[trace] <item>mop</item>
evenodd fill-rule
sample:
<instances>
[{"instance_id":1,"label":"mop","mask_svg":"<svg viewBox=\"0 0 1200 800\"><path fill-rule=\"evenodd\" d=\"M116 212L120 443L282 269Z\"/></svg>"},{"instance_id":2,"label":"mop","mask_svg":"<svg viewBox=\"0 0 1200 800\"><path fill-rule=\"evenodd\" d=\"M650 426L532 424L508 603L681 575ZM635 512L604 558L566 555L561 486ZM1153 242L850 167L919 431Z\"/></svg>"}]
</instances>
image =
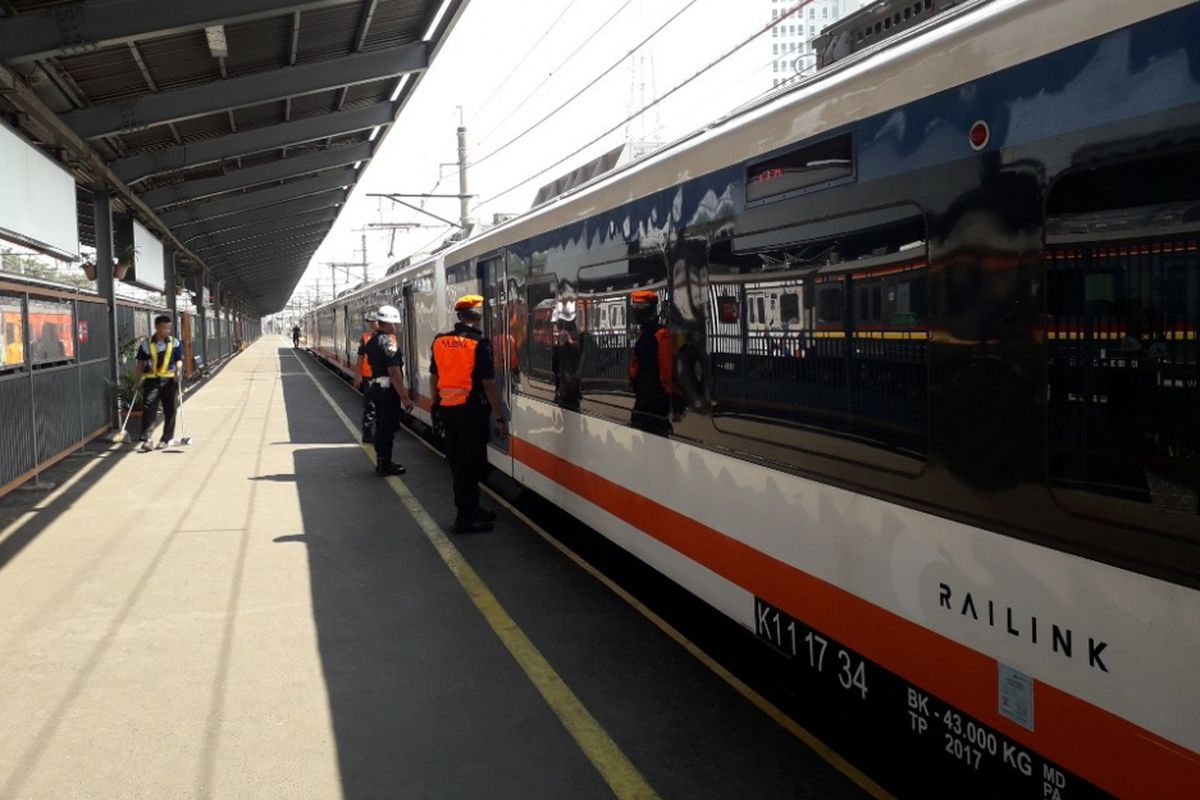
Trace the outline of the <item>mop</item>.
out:
<instances>
[{"instance_id":1,"label":"mop","mask_svg":"<svg viewBox=\"0 0 1200 800\"><path fill-rule=\"evenodd\" d=\"M129 407L127 411L118 433L114 434L111 440L113 443L122 444L128 441L128 435L126 431L127 426L133 412L140 389L140 387L134 394L130 401Z\"/></svg>"},{"instance_id":2,"label":"mop","mask_svg":"<svg viewBox=\"0 0 1200 800\"><path fill-rule=\"evenodd\" d=\"M181 430L184 435L172 441L172 444L180 446L188 446L193 444L194 439L186 434L186 417L184 411L184 394L182 382L179 389L179 404L178 411L180 419L180 426Z\"/></svg>"}]
</instances>

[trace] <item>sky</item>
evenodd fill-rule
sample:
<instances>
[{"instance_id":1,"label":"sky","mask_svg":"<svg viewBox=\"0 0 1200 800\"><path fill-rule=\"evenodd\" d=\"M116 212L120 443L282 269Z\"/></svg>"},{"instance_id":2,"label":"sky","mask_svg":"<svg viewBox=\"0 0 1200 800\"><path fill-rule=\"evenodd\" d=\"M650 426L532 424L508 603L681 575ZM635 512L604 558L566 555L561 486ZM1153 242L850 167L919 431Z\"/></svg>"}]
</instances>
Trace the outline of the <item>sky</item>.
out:
<instances>
[{"instance_id":1,"label":"sky","mask_svg":"<svg viewBox=\"0 0 1200 800\"><path fill-rule=\"evenodd\" d=\"M361 263L362 231L369 223L418 222L436 227L395 232L368 230L367 247L372 279L379 278L390 264L445 238L450 229L368 193L458 193L458 168L438 165L457 161L456 131L461 119L467 127L471 161L481 160L469 169L470 192L480 196L472 211L474 218L490 223L494 214L527 211L538 188L631 138L669 142L772 88L772 37L767 32L645 114L557 166L540 173L745 41L771 21L771 0L544 0L516 3L505 0L471 0L465 13L362 177L335 226L315 255L296 293L302 294L317 287L328 298L332 273L326 262ZM541 125L524 132L594 80L686 5L687 9L652 40ZM457 199L428 200L427 210L449 219L459 218ZM352 283L347 269L337 269L338 291ZM526 184L500 197L494 196L528 179Z\"/></svg>"}]
</instances>

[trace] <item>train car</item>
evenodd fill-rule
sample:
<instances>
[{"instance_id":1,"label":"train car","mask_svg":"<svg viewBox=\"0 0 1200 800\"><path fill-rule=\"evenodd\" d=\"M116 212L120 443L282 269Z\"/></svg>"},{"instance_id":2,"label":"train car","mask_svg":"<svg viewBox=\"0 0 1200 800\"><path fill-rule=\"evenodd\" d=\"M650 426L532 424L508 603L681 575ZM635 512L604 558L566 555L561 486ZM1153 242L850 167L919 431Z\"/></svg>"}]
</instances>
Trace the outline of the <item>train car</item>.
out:
<instances>
[{"instance_id":1,"label":"train car","mask_svg":"<svg viewBox=\"0 0 1200 800\"><path fill-rule=\"evenodd\" d=\"M512 425L510 439L489 449L492 464L742 625L781 663L810 727L900 795L921 797L1200 798L1200 525L1200 341L1200 3L1171 0L1095 4L1094 0L990 0L931 17L904 35L849 54L810 79L363 290L401 297L407 363L427 421L429 345L458 293L482 292ZM662 324L669 326L679 409L654 432L631 425L629 292L658 291ZM608 356L578 359L580 397L565 405L548 383L543 316L568 300L577 304L580 339ZM337 313L327 306L309 323L323 334Z\"/></svg>"}]
</instances>

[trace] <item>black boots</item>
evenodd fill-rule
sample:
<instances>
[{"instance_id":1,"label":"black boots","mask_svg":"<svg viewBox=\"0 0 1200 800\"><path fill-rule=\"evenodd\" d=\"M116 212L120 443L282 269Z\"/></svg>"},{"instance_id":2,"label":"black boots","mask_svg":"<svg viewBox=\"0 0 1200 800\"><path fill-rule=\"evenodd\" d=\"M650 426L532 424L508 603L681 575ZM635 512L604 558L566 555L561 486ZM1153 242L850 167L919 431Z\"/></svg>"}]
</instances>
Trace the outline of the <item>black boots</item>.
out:
<instances>
[{"instance_id":1,"label":"black boots","mask_svg":"<svg viewBox=\"0 0 1200 800\"><path fill-rule=\"evenodd\" d=\"M385 461L381 460L377 462L375 473L378 477L399 476L406 474L406 468L389 460Z\"/></svg>"},{"instance_id":2,"label":"black boots","mask_svg":"<svg viewBox=\"0 0 1200 800\"><path fill-rule=\"evenodd\" d=\"M494 522L497 517L496 513L481 508L477 508L469 514L460 513L456 519L452 531L454 533L482 533L494 530Z\"/></svg>"},{"instance_id":3,"label":"black boots","mask_svg":"<svg viewBox=\"0 0 1200 800\"><path fill-rule=\"evenodd\" d=\"M481 518L468 518L458 517L455 522L451 532L458 534L490 532L494 530L494 526L492 522Z\"/></svg>"}]
</instances>

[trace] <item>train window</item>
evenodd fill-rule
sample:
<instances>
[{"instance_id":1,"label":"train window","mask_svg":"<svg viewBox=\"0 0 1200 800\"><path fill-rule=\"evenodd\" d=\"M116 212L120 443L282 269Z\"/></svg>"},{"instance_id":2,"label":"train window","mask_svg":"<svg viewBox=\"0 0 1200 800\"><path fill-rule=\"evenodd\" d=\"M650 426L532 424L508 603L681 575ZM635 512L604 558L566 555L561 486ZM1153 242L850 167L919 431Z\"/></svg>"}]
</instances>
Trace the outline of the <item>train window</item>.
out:
<instances>
[{"instance_id":1,"label":"train window","mask_svg":"<svg viewBox=\"0 0 1200 800\"><path fill-rule=\"evenodd\" d=\"M1145 528L1194 537L1200 533L1200 229L1200 153L1195 148L1071 173L1056 182L1048 199L1046 229L1046 349L1048 364L1048 476L1057 500L1071 510Z\"/></svg>"},{"instance_id":2,"label":"train window","mask_svg":"<svg viewBox=\"0 0 1200 800\"><path fill-rule=\"evenodd\" d=\"M554 339L554 325L557 296L557 277L553 274L542 274L530 281L526 286L528 317L528 363L527 374L531 381L540 382L548 386L553 384L552 362Z\"/></svg>"},{"instance_id":3,"label":"train window","mask_svg":"<svg viewBox=\"0 0 1200 800\"><path fill-rule=\"evenodd\" d=\"M817 142L778 156L752 164L747 169L747 181L746 194L747 202L774 196L798 189L816 186L836 180L848 178L853 174L853 146L851 134L847 133Z\"/></svg>"},{"instance_id":4,"label":"train window","mask_svg":"<svg viewBox=\"0 0 1200 800\"><path fill-rule=\"evenodd\" d=\"M784 327L799 325L801 321L800 314L800 298L798 292L789 292L782 295L780 302L780 319L781 323Z\"/></svg>"},{"instance_id":5,"label":"train window","mask_svg":"<svg viewBox=\"0 0 1200 800\"><path fill-rule=\"evenodd\" d=\"M476 277L469 263L463 263L446 268L446 281L448 285L453 285L463 283Z\"/></svg>"},{"instance_id":6,"label":"train window","mask_svg":"<svg viewBox=\"0 0 1200 800\"><path fill-rule=\"evenodd\" d=\"M849 230L834 231L827 223L809 228L822 234L816 239L794 241L808 226L789 228L786 241L749 252L736 252L728 241L714 244L708 260L710 307L706 341L711 362L714 422L719 430L778 446L822 452L880 463L879 449L891 450L899 458L887 458L885 465L904 472L918 469L927 449L928 340L925 223L919 209L907 207L881 217L886 222L861 229L852 227L860 218L845 220ZM745 299L752 309L768 295L778 298L777 313L742 326L722 310Z\"/></svg>"},{"instance_id":7,"label":"train window","mask_svg":"<svg viewBox=\"0 0 1200 800\"><path fill-rule=\"evenodd\" d=\"M26 359L23 303L21 297L10 295L0 295L0 369L7 370L24 364Z\"/></svg>"},{"instance_id":8,"label":"train window","mask_svg":"<svg viewBox=\"0 0 1200 800\"><path fill-rule=\"evenodd\" d=\"M583 267L578 272L578 306L580 310L575 326L563 326L563 353L570 357L560 362L568 366L578 365L578 392L588 411L625 423L633 423L632 410L636 399L630 383L630 359L639 331L630 327L634 322L628 312L631 292L638 290L664 290L667 285L667 261L661 253L649 253L611 262ZM664 320L669 309L661 302L657 314ZM568 381L567 385L575 392L575 384Z\"/></svg>"},{"instance_id":9,"label":"train window","mask_svg":"<svg viewBox=\"0 0 1200 800\"><path fill-rule=\"evenodd\" d=\"M74 357L75 335L72 303L39 299L29 299L30 360L34 365L47 364L65 361Z\"/></svg>"}]
</instances>

